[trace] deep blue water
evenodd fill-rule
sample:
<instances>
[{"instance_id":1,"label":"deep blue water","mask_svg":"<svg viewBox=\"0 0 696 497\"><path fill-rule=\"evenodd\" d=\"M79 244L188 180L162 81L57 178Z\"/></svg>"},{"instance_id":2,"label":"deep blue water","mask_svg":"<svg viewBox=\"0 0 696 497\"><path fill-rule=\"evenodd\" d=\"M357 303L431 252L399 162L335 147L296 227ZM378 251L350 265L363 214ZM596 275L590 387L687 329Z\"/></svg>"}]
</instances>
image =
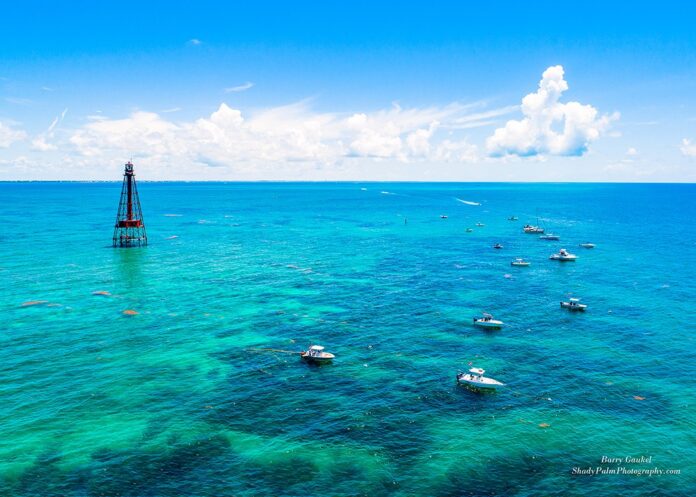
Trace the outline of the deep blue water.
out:
<instances>
[{"instance_id":1,"label":"deep blue water","mask_svg":"<svg viewBox=\"0 0 696 497\"><path fill-rule=\"evenodd\" d=\"M139 249L110 248L120 186L116 183L0 183L0 464L0 496L201 496L364 495L369 496L696 495L696 357L694 297L696 293L696 189L695 185L323 183L138 183L150 246ZM498 394L480 395L455 385L455 373L471 363L507 385ZM321 343L337 356L332 366L310 367L293 354L311 343ZM573 468L680 469L679 475L573 475ZM471 327L472 316L488 310L507 324L501 331L487 332ZM537 221L562 238L551 243L521 232L522 224ZM560 299L579 295L590 308L582 316L559 309ZM557 263L547 257L563 246L580 257L575 263ZM652 456L651 463L602 464L602 457L635 457ZM514 257L529 258L530 268L510 267ZM586 240L598 245L590 251L577 246Z\"/></svg>"}]
</instances>

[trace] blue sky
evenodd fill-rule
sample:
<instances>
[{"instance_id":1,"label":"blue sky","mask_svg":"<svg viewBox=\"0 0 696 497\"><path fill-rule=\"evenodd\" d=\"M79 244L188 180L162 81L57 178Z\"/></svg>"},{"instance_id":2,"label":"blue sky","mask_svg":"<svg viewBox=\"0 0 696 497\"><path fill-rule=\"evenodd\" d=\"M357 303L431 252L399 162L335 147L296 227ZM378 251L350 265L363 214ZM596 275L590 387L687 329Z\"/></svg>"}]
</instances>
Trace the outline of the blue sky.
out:
<instances>
[{"instance_id":1,"label":"blue sky","mask_svg":"<svg viewBox=\"0 0 696 497\"><path fill-rule=\"evenodd\" d=\"M219 2L123 2L27 3L3 5L0 20L0 179L117 179L121 164L132 155L142 179L429 180L572 181L695 181L696 170L696 7L668 2L607 5L603 2L551 5L499 2L484 6L456 2L398 3L356 2L318 7L305 3L236 5Z\"/></svg>"}]
</instances>

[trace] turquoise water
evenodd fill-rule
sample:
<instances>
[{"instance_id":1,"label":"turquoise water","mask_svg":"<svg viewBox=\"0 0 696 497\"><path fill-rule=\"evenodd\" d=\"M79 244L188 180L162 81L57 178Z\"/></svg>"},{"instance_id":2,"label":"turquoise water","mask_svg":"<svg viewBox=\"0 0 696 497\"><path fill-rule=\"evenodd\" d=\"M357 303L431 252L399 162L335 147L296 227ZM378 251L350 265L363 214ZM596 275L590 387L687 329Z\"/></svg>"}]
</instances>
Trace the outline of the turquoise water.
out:
<instances>
[{"instance_id":1,"label":"turquoise water","mask_svg":"<svg viewBox=\"0 0 696 497\"><path fill-rule=\"evenodd\" d=\"M696 185L445 184L139 183L150 246L142 249L111 249L110 244L120 187L118 183L0 183L0 427L0 496L242 496L323 495L345 496L614 495L696 495L696 351L693 300L696 290ZM652 456L651 464L623 464L630 469L682 470L680 475L573 475L573 467L600 467L601 457ZM498 394L480 395L455 385L455 373L471 362L508 386ZM337 356L332 366L310 367L291 352L320 342ZM471 317L489 310L509 325L490 333L472 328ZM562 238L549 243L521 232L523 223L537 220ZM559 300L570 295L581 296L590 309L580 316L559 309ZM579 255L578 262L562 264L547 259L562 246ZM513 268L508 263L520 255L533 261L530 268ZM588 239L598 244L592 251L577 246ZM456 199L482 203L473 207Z\"/></svg>"}]
</instances>

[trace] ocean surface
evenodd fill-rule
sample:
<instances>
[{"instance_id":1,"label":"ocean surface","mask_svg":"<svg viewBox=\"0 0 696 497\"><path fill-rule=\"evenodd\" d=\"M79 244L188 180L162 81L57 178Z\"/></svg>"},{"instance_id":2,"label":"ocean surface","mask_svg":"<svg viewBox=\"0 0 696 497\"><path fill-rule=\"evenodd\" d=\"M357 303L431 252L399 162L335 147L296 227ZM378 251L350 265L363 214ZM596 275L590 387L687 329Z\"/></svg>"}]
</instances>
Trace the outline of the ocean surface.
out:
<instances>
[{"instance_id":1,"label":"ocean surface","mask_svg":"<svg viewBox=\"0 0 696 497\"><path fill-rule=\"evenodd\" d=\"M138 183L149 243L146 248L116 249L110 247L121 183L0 183L0 496L244 497L249 496L696 496L696 185L320 183ZM481 395L456 385L455 374L471 364L507 385L500 393ZM320 343L337 356L332 365L309 367L294 353ZM508 325L498 332L473 329L471 317L489 311ZM559 242L543 241L520 228L537 221L562 238ZM560 299L578 295L590 308L582 315L560 309ZM580 257L575 263L558 263L547 258L563 246ZM626 468L619 474L579 475L572 468ZM602 457L618 458L652 456L650 463L601 463ZM514 257L529 258L530 268L510 267ZM663 475L629 474L628 470L664 470ZM591 251L577 245L587 240L597 244Z\"/></svg>"}]
</instances>

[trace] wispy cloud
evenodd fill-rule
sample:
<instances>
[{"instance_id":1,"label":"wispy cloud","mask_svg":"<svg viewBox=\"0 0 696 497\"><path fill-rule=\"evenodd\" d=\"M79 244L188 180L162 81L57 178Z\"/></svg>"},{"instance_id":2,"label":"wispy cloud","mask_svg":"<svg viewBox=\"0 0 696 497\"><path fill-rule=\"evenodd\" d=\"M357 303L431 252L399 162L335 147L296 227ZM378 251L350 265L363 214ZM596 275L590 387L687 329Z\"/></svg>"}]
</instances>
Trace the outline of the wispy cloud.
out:
<instances>
[{"instance_id":1,"label":"wispy cloud","mask_svg":"<svg viewBox=\"0 0 696 497\"><path fill-rule=\"evenodd\" d=\"M683 155L689 157L696 157L696 143L692 143L692 141L688 139L684 138L681 145L680 149Z\"/></svg>"},{"instance_id":2,"label":"wispy cloud","mask_svg":"<svg viewBox=\"0 0 696 497\"><path fill-rule=\"evenodd\" d=\"M191 38L193 39L188 40L187 44L191 45L192 46L198 46L202 44L202 42L201 40L196 38Z\"/></svg>"},{"instance_id":3,"label":"wispy cloud","mask_svg":"<svg viewBox=\"0 0 696 497\"><path fill-rule=\"evenodd\" d=\"M468 129L486 126L494 124L499 121L495 119L519 110L519 105L513 105L481 112L469 114L463 116L452 120L452 122L447 125L448 128L455 129Z\"/></svg>"},{"instance_id":4,"label":"wispy cloud","mask_svg":"<svg viewBox=\"0 0 696 497\"><path fill-rule=\"evenodd\" d=\"M255 83L249 82L244 82L246 83L237 86L229 87L224 89L225 93L241 92L249 89L253 87Z\"/></svg>"},{"instance_id":5,"label":"wispy cloud","mask_svg":"<svg viewBox=\"0 0 696 497\"><path fill-rule=\"evenodd\" d=\"M42 85L41 90L47 92L52 92L56 90L52 88L47 86L43 86Z\"/></svg>"},{"instance_id":6,"label":"wispy cloud","mask_svg":"<svg viewBox=\"0 0 696 497\"><path fill-rule=\"evenodd\" d=\"M27 135L25 131L18 129L12 124L14 123L9 123L0 121L0 148L7 148L14 143L25 139Z\"/></svg>"},{"instance_id":7,"label":"wispy cloud","mask_svg":"<svg viewBox=\"0 0 696 497\"><path fill-rule=\"evenodd\" d=\"M12 104L21 105L29 105L33 103L33 101L29 99L25 98L15 97L5 97L5 101Z\"/></svg>"},{"instance_id":8,"label":"wispy cloud","mask_svg":"<svg viewBox=\"0 0 696 497\"><path fill-rule=\"evenodd\" d=\"M160 112L164 113L172 113L177 112L182 110L182 108L180 107L175 107L171 108L165 109Z\"/></svg>"},{"instance_id":9,"label":"wispy cloud","mask_svg":"<svg viewBox=\"0 0 696 497\"><path fill-rule=\"evenodd\" d=\"M68 111L66 107L59 115L55 117L45 132L38 135L32 140L32 149L40 151L48 151L57 149L56 145L50 142L54 137L54 131L58 125L62 122Z\"/></svg>"}]
</instances>

